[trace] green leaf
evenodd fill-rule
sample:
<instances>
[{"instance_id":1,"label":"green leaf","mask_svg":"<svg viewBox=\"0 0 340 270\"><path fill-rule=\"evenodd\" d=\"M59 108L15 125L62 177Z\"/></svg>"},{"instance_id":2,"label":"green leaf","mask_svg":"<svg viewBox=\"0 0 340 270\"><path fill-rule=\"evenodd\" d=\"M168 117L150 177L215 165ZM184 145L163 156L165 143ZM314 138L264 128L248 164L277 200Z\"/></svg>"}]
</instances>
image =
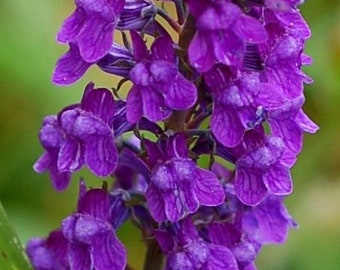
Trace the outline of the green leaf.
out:
<instances>
[{"instance_id":1,"label":"green leaf","mask_svg":"<svg viewBox=\"0 0 340 270\"><path fill-rule=\"evenodd\" d=\"M5 212L0 201L0 265L2 270L28 270L32 269L28 261L27 257L16 233L10 223L8 217Z\"/></svg>"}]
</instances>

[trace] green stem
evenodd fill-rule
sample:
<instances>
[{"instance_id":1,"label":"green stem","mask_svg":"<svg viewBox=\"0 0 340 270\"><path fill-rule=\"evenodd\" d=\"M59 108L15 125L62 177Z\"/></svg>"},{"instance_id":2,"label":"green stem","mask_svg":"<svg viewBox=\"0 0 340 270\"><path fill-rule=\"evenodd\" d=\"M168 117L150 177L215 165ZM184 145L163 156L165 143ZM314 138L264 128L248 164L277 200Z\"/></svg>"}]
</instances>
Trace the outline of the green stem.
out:
<instances>
[{"instance_id":1,"label":"green stem","mask_svg":"<svg viewBox=\"0 0 340 270\"><path fill-rule=\"evenodd\" d=\"M146 240L147 246L147 251L144 265L143 270L159 270L163 269L163 259L164 255L156 240L153 238L151 238Z\"/></svg>"},{"instance_id":2,"label":"green stem","mask_svg":"<svg viewBox=\"0 0 340 270\"><path fill-rule=\"evenodd\" d=\"M181 51L186 52L183 56L184 61L180 67L182 71L187 78L190 78L191 74L191 70L187 70L188 62L187 50L196 30L194 18L189 14L181 31L179 35L179 46ZM175 132L181 132L186 130L186 125L185 121L187 112L191 110L186 111L174 111L168 120L166 124L166 130L172 130Z\"/></svg>"},{"instance_id":3,"label":"green stem","mask_svg":"<svg viewBox=\"0 0 340 270\"><path fill-rule=\"evenodd\" d=\"M177 33L181 31L181 25L179 25L177 21L176 21L167 13L162 9L158 8L157 11L158 14L166 20L169 24Z\"/></svg>"}]
</instances>

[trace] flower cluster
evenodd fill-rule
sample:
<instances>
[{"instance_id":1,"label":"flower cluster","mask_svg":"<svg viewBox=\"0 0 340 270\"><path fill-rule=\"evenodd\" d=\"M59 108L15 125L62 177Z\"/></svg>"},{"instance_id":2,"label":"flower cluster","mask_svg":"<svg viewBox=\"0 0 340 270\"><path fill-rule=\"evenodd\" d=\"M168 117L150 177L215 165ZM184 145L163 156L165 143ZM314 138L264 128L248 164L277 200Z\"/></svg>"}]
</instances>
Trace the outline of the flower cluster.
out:
<instances>
[{"instance_id":1,"label":"flower cluster","mask_svg":"<svg viewBox=\"0 0 340 270\"><path fill-rule=\"evenodd\" d=\"M289 229L297 226L284 205L284 198L292 192L293 186L290 171L302 148L303 133L315 133L318 128L301 109L304 103L303 84L312 80L300 69L312 61L303 51L306 40L310 37L310 31L297 7L302 1L282 0L164 0L162 4L147 0L75 0L76 9L64 22L57 36L58 42L69 44L69 51L58 60L52 79L56 85L66 85L76 82L94 65L110 75L120 77L121 81L110 89L96 88L93 82L88 83L80 103L68 106L55 115L44 118L39 137L45 152L34 165L34 170L40 173L48 170L54 187L58 190L65 190L71 181L72 173L86 165L93 174L113 183L89 190L81 179L77 211L64 219L61 226L44 239L38 238L30 240L27 246L27 252L35 269L122 270L128 266L126 249L116 236L116 230L128 220L137 225L150 251L159 250L151 256L146 256L144 269L161 269L172 270L193 269L256 270L255 260L263 245L284 243ZM123 95L121 85L126 81L131 81L131 88ZM165 9L172 5L177 14L169 14Z\"/></svg>"}]
</instances>

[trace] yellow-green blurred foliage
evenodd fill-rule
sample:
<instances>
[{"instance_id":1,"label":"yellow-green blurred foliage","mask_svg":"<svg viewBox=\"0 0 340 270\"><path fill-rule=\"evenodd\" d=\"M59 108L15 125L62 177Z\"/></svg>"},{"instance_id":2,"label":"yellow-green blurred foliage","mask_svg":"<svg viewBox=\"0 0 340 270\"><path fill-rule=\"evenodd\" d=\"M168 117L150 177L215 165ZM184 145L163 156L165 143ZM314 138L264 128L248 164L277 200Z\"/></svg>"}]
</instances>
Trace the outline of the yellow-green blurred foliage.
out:
<instances>
[{"instance_id":1,"label":"yellow-green blurred foliage","mask_svg":"<svg viewBox=\"0 0 340 270\"><path fill-rule=\"evenodd\" d=\"M52 85L50 79L55 63L59 56L67 50L67 46L60 46L55 41L55 35L63 20L73 9L73 0L34 0L0 0L0 198L23 243L33 236L45 236L51 230L57 227L62 219L74 210L76 204L77 180L80 176L85 176L92 185L99 186L85 169L73 177L71 188L64 192L58 193L53 190L47 174L39 175L33 172L32 165L42 152L37 136L43 117L48 114L55 114L64 106L79 101L83 88L87 81L94 80L98 86L114 86L114 79L99 72L96 68L92 68L83 79L72 86L62 88ZM340 107L340 2L336 0L330 1L315 0L306 2L301 8L302 12L312 28L313 36L308 42L306 51L315 59L313 65L304 69L314 80L314 84L306 86L305 91L307 99L305 110L320 126L320 131L314 136L305 136L304 149L293 171L295 190L287 201L290 212L301 226L299 230L291 231L287 243L282 246L270 246L265 248L258 260L259 269L266 270L293 270L318 269L336 270L340 269ZM128 225L119 232L120 236L130 249L129 261L139 270L143 260L143 245L138 233L131 233L132 227Z\"/></svg>"}]
</instances>

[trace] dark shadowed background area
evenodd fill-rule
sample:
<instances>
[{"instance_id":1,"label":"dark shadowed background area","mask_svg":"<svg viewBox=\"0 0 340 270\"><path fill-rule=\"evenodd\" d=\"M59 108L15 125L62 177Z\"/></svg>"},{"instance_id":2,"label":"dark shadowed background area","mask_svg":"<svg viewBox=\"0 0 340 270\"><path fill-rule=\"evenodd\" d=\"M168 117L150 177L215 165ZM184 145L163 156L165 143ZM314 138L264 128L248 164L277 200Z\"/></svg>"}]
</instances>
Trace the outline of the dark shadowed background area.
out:
<instances>
[{"instance_id":1,"label":"dark shadowed background area","mask_svg":"<svg viewBox=\"0 0 340 270\"><path fill-rule=\"evenodd\" d=\"M58 45L55 41L55 36L64 18L72 12L74 6L71 0L54 1L50 0L0 0L0 7L0 199L23 243L33 236L46 236L49 231L59 226L61 220L75 209L79 176L84 176L90 185L101 186L85 169L74 175L71 188L64 192L54 192L47 174L39 175L32 170L32 165L42 152L37 136L43 117L49 114L55 114L65 106L79 101L84 87L89 80L94 80L97 86L112 86L116 83L114 78L103 74L92 68L83 79L72 86L60 88L53 85L50 79L55 63L59 56L67 50L67 46ZM314 0L308 1L301 7L302 12L312 28L313 38L308 42L306 50L314 59L313 65L304 69L314 80L314 84L306 86L305 91L307 99L305 110L320 127L320 131L314 136L306 135L304 149L293 171L295 191L287 200L289 211L300 225L300 230L291 231L287 243L282 246L266 246L258 259L258 268L262 270L314 270L318 269L336 270L340 269L340 36L340 2L335 0L331 1ZM143 261L143 243L138 233L129 224L119 231L120 238L128 245L130 262L136 269L140 269Z\"/></svg>"}]
</instances>

